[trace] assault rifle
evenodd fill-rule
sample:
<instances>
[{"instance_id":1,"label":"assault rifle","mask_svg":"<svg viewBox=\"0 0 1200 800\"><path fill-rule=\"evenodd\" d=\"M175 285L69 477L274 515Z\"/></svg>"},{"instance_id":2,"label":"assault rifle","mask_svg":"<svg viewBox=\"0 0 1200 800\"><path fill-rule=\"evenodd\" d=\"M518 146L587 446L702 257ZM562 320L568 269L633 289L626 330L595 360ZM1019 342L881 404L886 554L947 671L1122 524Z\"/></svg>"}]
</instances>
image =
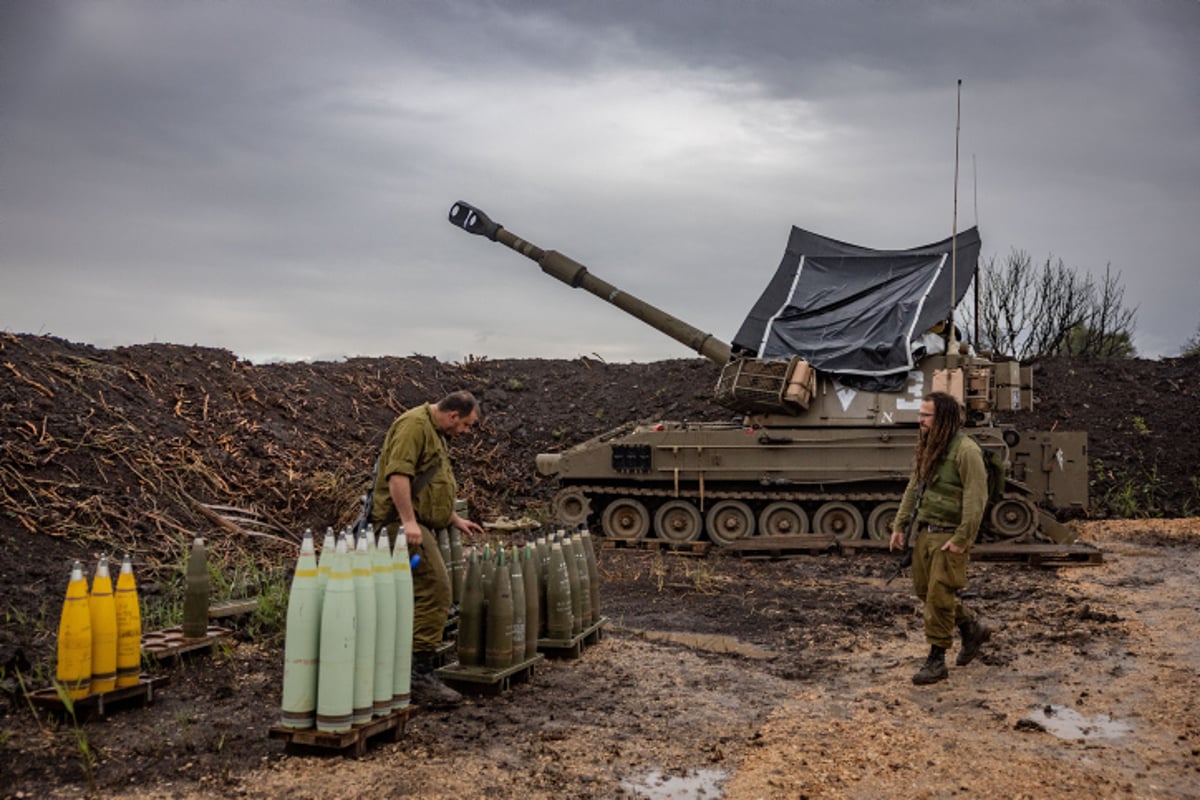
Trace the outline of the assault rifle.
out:
<instances>
[{"instance_id":1,"label":"assault rifle","mask_svg":"<svg viewBox=\"0 0 1200 800\"><path fill-rule=\"evenodd\" d=\"M885 583L885 587L902 574L905 569L911 566L913 559L913 549L912 544L917 524L917 513L925 488L925 483L919 484L912 512L912 516L906 530L902 545L903 555L894 572Z\"/></svg>"}]
</instances>

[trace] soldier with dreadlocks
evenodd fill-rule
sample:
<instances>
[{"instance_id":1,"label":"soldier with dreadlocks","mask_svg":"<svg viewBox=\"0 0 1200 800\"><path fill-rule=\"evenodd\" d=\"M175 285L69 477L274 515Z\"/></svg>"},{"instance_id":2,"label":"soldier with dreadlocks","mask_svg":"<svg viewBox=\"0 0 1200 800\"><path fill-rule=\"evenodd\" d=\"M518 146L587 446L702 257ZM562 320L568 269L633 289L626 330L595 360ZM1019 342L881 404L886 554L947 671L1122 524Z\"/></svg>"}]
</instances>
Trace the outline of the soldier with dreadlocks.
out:
<instances>
[{"instance_id":1,"label":"soldier with dreadlocks","mask_svg":"<svg viewBox=\"0 0 1200 800\"><path fill-rule=\"evenodd\" d=\"M986 469L981 448L973 439L960 432L964 417L960 402L949 394L934 391L923 398L918 415L920 430L914 458L914 468L892 527L890 550L904 546L904 532L915 515L917 530L912 563L912 576L916 593L924 603L924 630L931 650L924 664L911 680L918 685L934 683L948 678L945 654L952 644L954 627L958 628L963 642L955 663L960 667L970 663L991 635L990 629L963 605L957 594L966 584L966 567L969 553L981 523L988 492Z\"/></svg>"}]
</instances>

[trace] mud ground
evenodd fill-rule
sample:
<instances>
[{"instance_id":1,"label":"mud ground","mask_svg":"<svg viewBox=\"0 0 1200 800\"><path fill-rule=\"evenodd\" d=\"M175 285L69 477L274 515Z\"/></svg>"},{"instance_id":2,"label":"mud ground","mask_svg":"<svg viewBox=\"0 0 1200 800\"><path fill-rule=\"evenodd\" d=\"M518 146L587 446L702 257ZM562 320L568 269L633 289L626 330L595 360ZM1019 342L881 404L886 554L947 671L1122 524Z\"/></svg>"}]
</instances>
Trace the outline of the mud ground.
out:
<instances>
[{"instance_id":1,"label":"mud ground","mask_svg":"<svg viewBox=\"0 0 1200 800\"><path fill-rule=\"evenodd\" d=\"M401 742L374 741L363 759L291 751L265 735L278 710L282 653L247 642L181 662L153 705L125 710L83 727L99 759L93 771L99 797L252 797L349 798L382 793L420 797L560 798L1007 797L1200 797L1200 641L1200 520L1087 523L1084 537L1105 549L1103 566L1043 568L974 564L966 600L998 627L979 660L932 687L913 687L909 679L925 650L919 614L904 578L885 586L893 564L884 555L812 556L765 562L602 549L607 635L576 659L550 659L506 695L471 699L458 711L415 714ZM5 723L3 797L75 797L89 794L71 726L25 716Z\"/></svg>"},{"instance_id":2,"label":"mud ground","mask_svg":"<svg viewBox=\"0 0 1200 800\"><path fill-rule=\"evenodd\" d=\"M1195 465L1200 359L1051 361L1035 367L1036 406L1021 426L1089 431L1092 519L1075 522L1107 552L1103 567L973 566L969 599L1001 628L983 658L936 686L917 689L908 680L924 653L919 615L903 579L884 587L893 565L884 555L810 556L771 562L601 550L608 635L577 660L547 662L508 695L476 700L457 712L417 714L399 744L375 742L364 760L289 754L266 734L277 717L283 652L278 636L256 634L239 619L230 645L159 670L170 680L149 706L126 709L76 727L31 709L23 691L48 678L67 568L75 558L91 565L100 552L133 553L144 603L170 603L182 554L193 533L205 534L223 565L252 560L263 570L288 570L299 530L348 523L386 425L399 411L459 387L477 392L486 413L477 433L452 448L462 490L477 520L544 510L556 486L530 469L535 452L560 450L633 419L726 419L729 413L709 402L716 369L701 360L609 365L595 359L439 362L423 356L257 366L214 348L153 345L105 350L46 337L1 333L0 346L0 586L0 797L350 797L380 791L423 797L950 797L990 791L999 796L1200 797L1197 620L1200 609L1200 476ZM244 508L270 523L264 537L230 533L199 508L204 503ZM89 782L80 742L96 757Z\"/></svg>"}]
</instances>

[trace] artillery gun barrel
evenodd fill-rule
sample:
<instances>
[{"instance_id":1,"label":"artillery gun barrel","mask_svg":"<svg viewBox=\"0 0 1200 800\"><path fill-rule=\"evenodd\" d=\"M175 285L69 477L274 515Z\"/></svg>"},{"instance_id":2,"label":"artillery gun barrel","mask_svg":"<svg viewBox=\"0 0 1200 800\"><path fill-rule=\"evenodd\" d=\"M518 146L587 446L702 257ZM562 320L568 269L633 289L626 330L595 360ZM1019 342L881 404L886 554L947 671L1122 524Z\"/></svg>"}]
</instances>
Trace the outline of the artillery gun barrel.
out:
<instances>
[{"instance_id":1,"label":"artillery gun barrel","mask_svg":"<svg viewBox=\"0 0 1200 800\"><path fill-rule=\"evenodd\" d=\"M477 208L460 201L453 205L449 213L449 221L467 232L484 236L505 245L536 262L544 272L574 288L581 288L606 301L667 335L721 366L730 361L732 346L593 275L586 267L556 251L543 249L514 235Z\"/></svg>"}]
</instances>

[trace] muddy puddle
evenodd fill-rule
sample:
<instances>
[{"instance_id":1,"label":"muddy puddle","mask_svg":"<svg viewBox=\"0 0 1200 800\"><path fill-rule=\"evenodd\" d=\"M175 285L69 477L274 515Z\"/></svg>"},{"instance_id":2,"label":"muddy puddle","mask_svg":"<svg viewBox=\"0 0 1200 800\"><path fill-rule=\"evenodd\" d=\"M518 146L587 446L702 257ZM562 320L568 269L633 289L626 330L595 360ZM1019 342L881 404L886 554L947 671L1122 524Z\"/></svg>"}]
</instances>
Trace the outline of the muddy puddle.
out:
<instances>
[{"instance_id":1,"label":"muddy puddle","mask_svg":"<svg viewBox=\"0 0 1200 800\"><path fill-rule=\"evenodd\" d=\"M1133 732L1133 724L1102 714L1089 717L1069 707L1060 705L1033 706L1031 719L1047 732L1061 739L1076 740L1119 739Z\"/></svg>"},{"instance_id":2,"label":"muddy puddle","mask_svg":"<svg viewBox=\"0 0 1200 800\"><path fill-rule=\"evenodd\" d=\"M621 781L621 788L632 797L648 800L712 800L723 797L721 786L729 777L729 773L723 770L708 769L690 770L684 776L668 776L659 770L652 770L634 780Z\"/></svg>"}]
</instances>

